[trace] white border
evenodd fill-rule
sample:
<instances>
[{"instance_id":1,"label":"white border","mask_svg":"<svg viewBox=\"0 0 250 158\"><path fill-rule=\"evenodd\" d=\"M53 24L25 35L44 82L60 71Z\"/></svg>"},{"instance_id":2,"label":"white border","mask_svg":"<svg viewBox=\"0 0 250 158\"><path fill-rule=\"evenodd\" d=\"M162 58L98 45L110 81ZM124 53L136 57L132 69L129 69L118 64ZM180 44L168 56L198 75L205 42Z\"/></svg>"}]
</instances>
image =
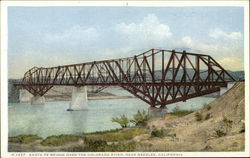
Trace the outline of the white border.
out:
<instances>
[{"instance_id":1,"label":"white border","mask_svg":"<svg viewBox=\"0 0 250 158\"><path fill-rule=\"evenodd\" d=\"M8 76L7 69L7 43L8 39L7 30L7 7L12 6L121 6L125 6L162 7L172 7L176 6L180 7L197 6L239 6L244 7L244 55L245 83L245 111L246 131L249 131L249 5L249 1L244 1L2 1L1 4L1 157L62 157L63 155L67 157L80 157L84 156L91 157L99 156L104 157L115 157L115 155L121 157L128 157L128 154L134 155L131 157L150 157L154 156L159 157L167 156L165 157L183 156L188 157L217 156L228 156L232 157L233 156L237 157L248 156L250 155L249 150L249 132L245 132L245 152L122 152L116 152L114 153L110 152L100 153L88 152L80 153L74 152L73 155L67 155L70 153L64 152L59 152L53 153L49 152L25 152L19 153L11 152L7 152L8 123L7 118L8 118L7 109L8 104L7 77ZM50 155L54 154L54 156Z\"/></svg>"}]
</instances>

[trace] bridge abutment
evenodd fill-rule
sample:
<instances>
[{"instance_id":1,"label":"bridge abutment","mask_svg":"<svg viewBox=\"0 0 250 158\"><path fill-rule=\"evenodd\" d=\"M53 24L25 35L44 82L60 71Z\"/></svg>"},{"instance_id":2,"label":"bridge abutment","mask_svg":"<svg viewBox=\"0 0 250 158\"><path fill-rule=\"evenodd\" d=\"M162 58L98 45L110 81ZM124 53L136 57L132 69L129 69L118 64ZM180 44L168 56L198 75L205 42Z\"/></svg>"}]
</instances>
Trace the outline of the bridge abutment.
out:
<instances>
[{"instance_id":1,"label":"bridge abutment","mask_svg":"<svg viewBox=\"0 0 250 158\"><path fill-rule=\"evenodd\" d=\"M228 82L227 85L227 87L221 87L220 90L219 94L220 96L224 94L225 93L234 86L235 82Z\"/></svg>"},{"instance_id":2,"label":"bridge abutment","mask_svg":"<svg viewBox=\"0 0 250 158\"><path fill-rule=\"evenodd\" d=\"M68 111L72 111L85 110L88 108L87 91L87 87L85 86L83 87L73 87L72 98L72 100L69 106L69 107Z\"/></svg>"},{"instance_id":3,"label":"bridge abutment","mask_svg":"<svg viewBox=\"0 0 250 158\"><path fill-rule=\"evenodd\" d=\"M45 97L44 96L36 95L38 96L33 96L31 99L31 103L32 105L43 104L45 103Z\"/></svg>"}]
</instances>

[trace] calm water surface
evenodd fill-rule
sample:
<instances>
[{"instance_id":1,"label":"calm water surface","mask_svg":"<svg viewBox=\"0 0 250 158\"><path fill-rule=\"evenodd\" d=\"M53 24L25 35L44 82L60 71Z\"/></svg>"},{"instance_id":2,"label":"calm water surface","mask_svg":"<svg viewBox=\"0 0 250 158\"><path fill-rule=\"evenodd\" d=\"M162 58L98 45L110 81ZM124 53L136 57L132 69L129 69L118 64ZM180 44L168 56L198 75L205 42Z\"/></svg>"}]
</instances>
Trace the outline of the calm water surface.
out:
<instances>
[{"instance_id":1,"label":"calm water surface","mask_svg":"<svg viewBox=\"0 0 250 158\"><path fill-rule=\"evenodd\" d=\"M9 136L14 136L22 134L35 134L44 138L48 136L54 135L67 134L80 134L90 132L107 130L111 129L120 128L120 127L117 123L111 122L111 118L119 116L123 114L130 118L139 110L144 110L148 111L149 106L142 101L136 98L130 98L126 99L117 99L95 100L88 100L88 106L89 106L88 110L82 111L66 111L69 106L69 102L67 101L47 102L43 105L32 105L29 103L9 103L8 109L9 118L8 122L9 126ZM185 101L168 105L168 111L171 112L177 105L182 109L197 109L201 108L205 104L209 103L216 98L199 97Z\"/></svg>"}]
</instances>

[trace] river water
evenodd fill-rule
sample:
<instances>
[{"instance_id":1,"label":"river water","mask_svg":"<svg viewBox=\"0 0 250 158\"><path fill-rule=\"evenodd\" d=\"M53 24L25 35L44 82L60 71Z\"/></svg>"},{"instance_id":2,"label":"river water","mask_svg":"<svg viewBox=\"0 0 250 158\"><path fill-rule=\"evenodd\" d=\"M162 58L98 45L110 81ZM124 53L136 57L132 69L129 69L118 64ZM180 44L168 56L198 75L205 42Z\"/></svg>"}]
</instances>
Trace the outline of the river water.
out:
<instances>
[{"instance_id":1,"label":"river water","mask_svg":"<svg viewBox=\"0 0 250 158\"><path fill-rule=\"evenodd\" d=\"M32 105L29 103L9 103L8 110L8 118L9 136L14 136L22 134L35 134L39 136L44 138L52 135L69 134L79 134L97 131L101 131L106 130L120 128L119 124L110 121L112 117L117 117L123 114L125 114L128 118L132 118L134 114L136 114L138 110L143 110L148 111L149 105L140 100L136 98L129 98L125 99L115 99L93 100L88 100L88 110L82 111L67 111L69 105L69 101L65 101L47 102L43 105ZM185 102L181 102L168 105L168 111L171 112L177 105L181 109L197 109L201 108L215 99L216 98L200 97L190 99Z\"/></svg>"}]
</instances>

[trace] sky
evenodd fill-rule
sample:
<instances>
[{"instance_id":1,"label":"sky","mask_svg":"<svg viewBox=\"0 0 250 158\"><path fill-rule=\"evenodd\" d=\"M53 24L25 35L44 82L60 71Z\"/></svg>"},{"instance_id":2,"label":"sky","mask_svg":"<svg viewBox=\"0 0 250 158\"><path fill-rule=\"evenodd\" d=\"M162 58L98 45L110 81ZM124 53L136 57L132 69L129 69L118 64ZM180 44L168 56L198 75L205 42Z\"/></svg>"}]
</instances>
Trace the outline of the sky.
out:
<instances>
[{"instance_id":1,"label":"sky","mask_svg":"<svg viewBox=\"0 0 250 158\"><path fill-rule=\"evenodd\" d=\"M41 67L46 67L86 62L114 58L128 57L135 55L152 48L169 49L183 49L198 53L202 53L210 55L226 69L235 71L244 70L244 22L243 7L8 7L8 72L9 78L22 78L24 73L34 66Z\"/></svg>"}]
</instances>

